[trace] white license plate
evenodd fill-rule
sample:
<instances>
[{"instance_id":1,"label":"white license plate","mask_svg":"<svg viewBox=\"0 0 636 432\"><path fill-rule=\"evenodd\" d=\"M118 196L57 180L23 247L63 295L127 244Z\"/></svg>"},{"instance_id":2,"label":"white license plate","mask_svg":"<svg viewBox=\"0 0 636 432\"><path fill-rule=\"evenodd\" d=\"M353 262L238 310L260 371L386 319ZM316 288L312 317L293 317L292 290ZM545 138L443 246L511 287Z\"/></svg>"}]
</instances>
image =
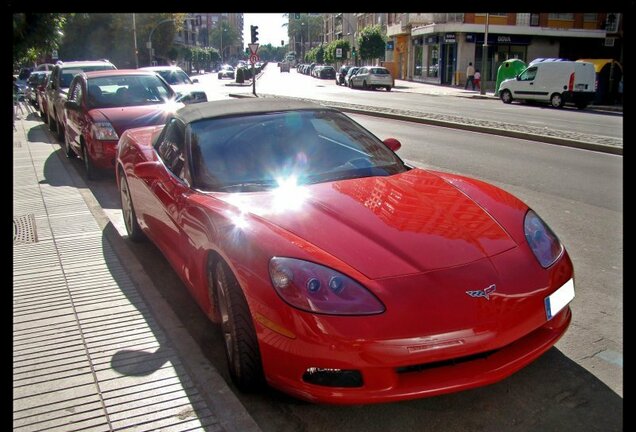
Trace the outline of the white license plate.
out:
<instances>
[{"instance_id":1,"label":"white license plate","mask_svg":"<svg viewBox=\"0 0 636 432\"><path fill-rule=\"evenodd\" d=\"M585 90L587 89L587 85L585 84L576 84L575 87L576 90Z\"/></svg>"},{"instance_id":2,"label":"white license plate","mask_svg":"<svg viewBox=\"0 0 636 432\"><path fill-rule=\"evenodd\" d=\"M548 321L553 317L573 300L575 296L573 279L570 279L562 286L544 300L546 315Z\"/></svg>"}]
</instances>

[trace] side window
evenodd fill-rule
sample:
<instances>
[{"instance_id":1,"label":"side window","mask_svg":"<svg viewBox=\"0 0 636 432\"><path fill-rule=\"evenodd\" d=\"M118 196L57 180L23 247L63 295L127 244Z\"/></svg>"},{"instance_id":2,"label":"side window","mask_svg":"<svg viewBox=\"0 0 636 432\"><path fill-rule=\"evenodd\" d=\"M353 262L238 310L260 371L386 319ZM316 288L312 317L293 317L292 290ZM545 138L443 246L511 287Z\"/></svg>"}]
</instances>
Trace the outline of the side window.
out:
<instances>
[{"instance_id":1,"label":"side window","mask_svg":"<svg viewBox=\"0 0 636 432\"><path fill-rule=\"evenodd\" d=\"M526 69L520 76L520 80L523 81L530 81L534 80L537 72L537 67L533 67Z\"/></svg>"},{"instance_id":2,"label":"side window","mask_svg":"<svg viewBox=\"0 0 636 432\"><path fill-rule=\"evenodd\" d=\"M157 151L160 157L168 168L178 177L183 178L184 160L184 128L182 123L173 118L167 126L164 134L157 146Z\"/></svg>"}]
</instances>

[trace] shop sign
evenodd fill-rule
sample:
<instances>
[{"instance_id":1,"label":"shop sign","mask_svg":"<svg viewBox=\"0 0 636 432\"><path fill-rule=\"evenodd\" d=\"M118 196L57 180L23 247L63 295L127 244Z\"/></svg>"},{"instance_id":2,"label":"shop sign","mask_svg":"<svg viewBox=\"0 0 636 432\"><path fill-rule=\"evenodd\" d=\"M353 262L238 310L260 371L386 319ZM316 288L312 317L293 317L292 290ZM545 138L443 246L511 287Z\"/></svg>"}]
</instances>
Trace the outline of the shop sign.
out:
<instances>
[{"instance_id":1,"label":"shop sign","mask_svg":"<svg viewBox=\"0 0 636 432\"><path fill-rule=\"evenodd\" d=\"M389 51L394 50L394 41L387 41L386 46L386 50Z\"/></svg>"},{"instance_id":2,"label":"shop sign","mask_svg":"<svg viewBox=\"0 0 636 432\"><path fill-rule=\"evenodd\" d=\"M456 43L456 34L454 33L446 33L444 36L444 43Z\"/></svg>"}]
</instances>

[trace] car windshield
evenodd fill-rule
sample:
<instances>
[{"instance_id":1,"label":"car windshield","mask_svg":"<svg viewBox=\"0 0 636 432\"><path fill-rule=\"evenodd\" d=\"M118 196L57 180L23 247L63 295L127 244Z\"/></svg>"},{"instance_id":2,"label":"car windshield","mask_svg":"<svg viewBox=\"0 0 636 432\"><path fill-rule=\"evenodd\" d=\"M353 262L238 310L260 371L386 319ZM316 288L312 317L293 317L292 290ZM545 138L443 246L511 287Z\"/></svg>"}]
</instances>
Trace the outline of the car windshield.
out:
<instances>
[{"instance_id":1,"label":"car windshield","mask_svg":"<svg viewBox=\"0 0 636 432\"><path fill-rule=\"evenodd\" d=\"M158 104L166 103L169 100L174 98L174 92L160 79L155 75L116 75L118 76L96 77L88 80L87 105L91 108L101 108L127 106L136 106Z\"/></svg>"},{"instance_id":2,"label":"car windshield","mask_svg":"<svg viewBox=\"0 0 636 432\"><path fill-rule=\"evenodd\" d=\"M297 111L200 120L191 124L188 129L192 149L194 186L204 191L224 191L233 192L263 190L277 186L282 179L294 178L297 184L308 184L372 176L386 176L400 173L407 170L401 159L373 135L341 113L324 110L303 110Z\"/></svg>"},{"instance_id":3,"label":"car windshield","mask_svg":"<svg viewBox=\"0 0 636 432\"><path fill-rule=\"evenodd\" d=\"M191 84L192 82L186 73L181 70L171 69L169 70L160 70L156 72L170 85Z\"/></svg>"},{"instance_id":4,"label":"car windshield","mask_svg":"<svg viewBox=\"0 0 636 432\"><path fill-rule=\"evenodd\" d=\"M388 75L389 73L390 72L386 69L382 68L371 68L370 71L371 74L382 75Z\"/></svg>"}]
</instances>

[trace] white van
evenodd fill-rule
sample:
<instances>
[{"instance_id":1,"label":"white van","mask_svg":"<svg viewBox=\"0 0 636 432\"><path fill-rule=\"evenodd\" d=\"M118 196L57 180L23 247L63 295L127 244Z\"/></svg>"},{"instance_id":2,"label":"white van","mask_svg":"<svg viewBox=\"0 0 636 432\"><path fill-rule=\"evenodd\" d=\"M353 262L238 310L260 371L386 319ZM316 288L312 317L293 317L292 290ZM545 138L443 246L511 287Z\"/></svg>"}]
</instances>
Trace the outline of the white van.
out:
<instances>
[{"instance_id":1,"label":"white van","mask_svg":"<svg viewBox=\"0 0 636 432\"><path fill-rule=\"evenodd\" d=\"M545 61L532 64L514 78L503 81L499 88L499 94L502 102L508 104L515 100L546 102L556 108L560 108L566 103L573 103L580 109L584 109L595 97L595 71L593 63L574 61Z\"/></svg>"}]
</instances>

